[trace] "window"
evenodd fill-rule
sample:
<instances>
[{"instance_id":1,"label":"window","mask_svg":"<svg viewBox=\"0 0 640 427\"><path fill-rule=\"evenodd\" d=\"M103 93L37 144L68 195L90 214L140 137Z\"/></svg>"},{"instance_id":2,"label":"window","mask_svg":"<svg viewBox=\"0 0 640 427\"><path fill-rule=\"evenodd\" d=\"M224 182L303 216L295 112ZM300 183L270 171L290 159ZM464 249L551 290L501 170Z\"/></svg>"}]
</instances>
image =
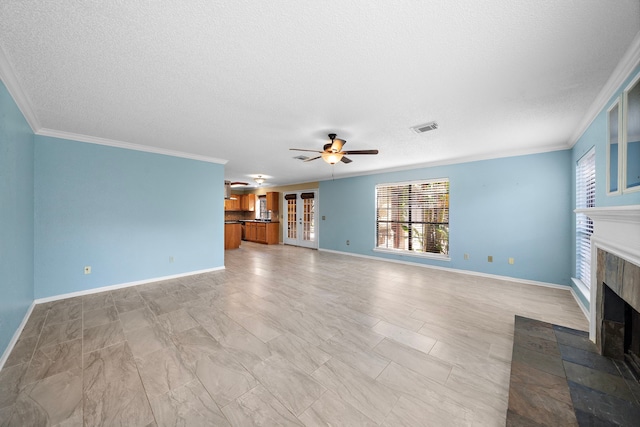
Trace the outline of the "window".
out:
<instances>
[{"instance_id":1,"label":"window","mask_svg":"<svg viewBox=\"0 0 640 427\"><path fill-rule=\"evenodd\" d=\"M444 179L386 184L376 185L376 250L399 252L412 255L432 256L438 258L448 258L449 244L449 179Z\"/></svg>"},{"instance_id":2,"label":"window","mask_svg":"<svg viewBox=\"0 0 640 427\"><path fill-rule=\"evenodd\" d=\"M591 280L591 236L593 233L593 224L592 220L582 213L576 213L576 277L589 289ZM578 161L576 169L576 209L595 207L595 189L596 185L595 166L595 149L593 148Z\"/></svg>"},{"instance_id":3,"label":"window","mask_svg":"<svg viewBox=\"0 0 640 427\"><path fill-rule=\"evenodd\" d=\"M258 201L259 199L259 209L256 210L258 215L260 216L256 217L260 219L264 219L268 218L268 213L266 207L266 196L264 195L260 195Z\"/></svg>"}]
</instances>

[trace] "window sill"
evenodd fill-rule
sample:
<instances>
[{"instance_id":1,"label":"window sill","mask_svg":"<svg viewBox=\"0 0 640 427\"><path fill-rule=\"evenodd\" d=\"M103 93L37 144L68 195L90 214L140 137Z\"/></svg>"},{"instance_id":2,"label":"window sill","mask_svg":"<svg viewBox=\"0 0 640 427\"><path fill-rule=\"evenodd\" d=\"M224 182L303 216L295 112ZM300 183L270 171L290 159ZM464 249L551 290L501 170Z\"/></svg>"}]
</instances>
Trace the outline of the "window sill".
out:
<instances>
[{"instance_id":1,"label":"window sill","mask_svg":"<svg viewBox=\"0 0 640 427\"><path fill-rule=\"evenodd\" d=\"M400 250L396 250L379 248L373 248L373 251L376 252L401 256L413 257L417 258L430 259L441 261L451 261L451 259L448 255L429 253L419 253Z\"/></svg>"},{"instance_id":2,"label":"window sill","mask_svg":"<svg viewBox=\"0 0 640 427\"><path fill-rule=\"evenodd\" d=\"M574 284L576 287L586 300L586 301L590 302L590 289L584 284L582 280L575 278L572 277L571 279Z\"/></svg>"}]
</instances>

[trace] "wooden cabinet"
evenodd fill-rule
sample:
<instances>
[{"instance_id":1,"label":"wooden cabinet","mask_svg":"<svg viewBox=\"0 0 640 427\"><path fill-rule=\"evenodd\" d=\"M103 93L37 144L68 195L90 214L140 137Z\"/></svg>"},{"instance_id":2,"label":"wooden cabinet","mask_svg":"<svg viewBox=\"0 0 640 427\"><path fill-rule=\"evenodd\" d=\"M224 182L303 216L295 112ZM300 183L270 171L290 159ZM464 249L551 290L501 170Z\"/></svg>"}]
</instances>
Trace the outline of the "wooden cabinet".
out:
<instances>
[{"instance_id":1,"label":"wooden cabinet","mask_svg":"<svg viewBox=\"0 0 640 427\"><path fill-rule=\"evenodd\" d=\"M269 244L278 244L279 242L279 224L280 223L277 222L273 223L267 223L266 226L266 243Z\"/></svg>"},{"instance_id":2,"label":"wooden cabinet","mask_svg":"<svg viewBox=\"0 0 640 427\"><path fill-rule=\"evenodd\" d=\"M266 244L278 244L279 242L278 232L279 228L279 223L273 222L245 222L245 240Z\"/></svg>"},{"instance_id":3,"label":"wooden cabinet","mask_svg":"<svg viewBox=\"0 0 640 427\"><path fill-rule=\"evenodd\" d=\"M266 209L269 211L279 211L279 192L267 192L266 197Z\"/></svg>"},{"instance_id":4,"label":"wooden cabinet","mask_svg":"<svg viewBox=\"0 0 640 427\"><path fill-rule=\"evenodd\" d=\"M255 223L251 222L246 222L245 225L245 240L250 241L256 241L256 232L257 228Z\"/></svg>"},{"instance_id":5,"label":"wooden cabinet","mask_svg":"<svg viewBox=\"0 0 640 427\"><path fill-rule=\"evenodd\" d=\"M258 242L262 242L266 243L267 239L266 238L266 228L267 224L265 223L258 223L257 226L256 239Z\"/></svg>"},{"instance_id":6,"label":"wooden cabinet","mask_svg":"<svg viewBox=\"0 0 640 427\"><path fill-rule=\"evenodd\" d=\"M237 195L232 195L233 199L225 199L224 204L225 211L239 211L240 209L240 203L239 196Z\"/></svg>"},{"instance_id":7,"label":"wooden cabinet","mask_svg":"<svg viewBox=\"0 0 640 427\"><path fill-rule=\"evenodd\" d=\"M240 210L245 211L251 211L251 212L255 211L256 199L256 195L254 194L245 194L241 196L240 201Z\"/></svg>"},{"instance_id":8,"label":"wooden cabinet","mask_svg":"<svg viewBox=\"0 0 640 427\"><path fill-rule=\"evenodd\" d=\"M224 246L225 250L232 249L236 249L240 247L241 239L241 223L232 223L230 224L225 224Z\"/></svg>"},{"instance_id":9,"label":"wooden cabinet","mask_svg":"<svg viewBox=\"0 0 640 427\"><path fill-rule=\"evenodd\" d=\"M225 211L255 211L256 207L256 194L232 194L233 199L225 199Z\"/></svg>"}]
</instances>

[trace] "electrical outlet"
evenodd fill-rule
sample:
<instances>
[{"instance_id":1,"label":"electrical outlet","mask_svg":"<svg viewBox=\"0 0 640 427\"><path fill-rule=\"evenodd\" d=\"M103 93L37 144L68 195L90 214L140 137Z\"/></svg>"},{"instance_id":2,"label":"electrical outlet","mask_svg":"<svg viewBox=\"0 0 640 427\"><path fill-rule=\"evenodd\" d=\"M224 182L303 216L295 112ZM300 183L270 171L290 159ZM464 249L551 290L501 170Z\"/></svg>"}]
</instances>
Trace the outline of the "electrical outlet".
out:
<instances>
[{"instance_id":1,"label":"electrical outlet","mask_svg":"<svg viewBox=\"0 0 640 427\"><path fill-rule=\"evenodd\" d=\"M469 260L469 254L466 254L465 252L464 256L464 260Z\"/></svg>"},{"instance_id":2,"label":"electrical outlet","mask_svg":"<svg viewBox=\"0 0 640 427\"><path fill-rule=\"evenodd\" d=\"M489 262L493 262L493 256L488 256L487 261Z\"/></svg>"},{"instance_id":3,"label":"electrical outlet","mask_svg":"<svg viewBox=\"0 0 640 427\"><path fill-rule=\"evenodd\" d=\"M515 264L514 263L514 258L510 257L509 259L508 257L508 263L511 265Z\"/></svg>"},{"instance_id":4,"label":"electrical outlet","mask_svg":"<svg viewBox=\"0 0 640 427\"><path fill-rule=\"evenodd\" d=\"M84 269L84 274L86 275L91 274L91 266L85 266Z\"/></svg>"},{"instance_id":5,"label":"electrical outlet","mask_svg":"<svg viewBox=\"0 0 640 427\"><path fill-rule=\"evenodd\" d=\"M348 240L346 240L346 245L350 245L350 241Z\"/></svg>"},{"instance_id":6,"label":"electrical outlet","mask_svg":"<svg viewBox=\"0 0 640 427\"><path fill-rule=\"evenodd\" d=\"M172 256L169 257L169 262L172 263L174 262L174 257Z\"/></svg>"},{"instance_id":7,"label":"electrical outlet","mask_svg":"<svg viewBox=\"0 0 640 427\"><path fill-rule=\"evenodd\" d=\"M326 217L324 214L322 217L323 222L325 219L326 221Z\"/></svg>"}]
</instances>

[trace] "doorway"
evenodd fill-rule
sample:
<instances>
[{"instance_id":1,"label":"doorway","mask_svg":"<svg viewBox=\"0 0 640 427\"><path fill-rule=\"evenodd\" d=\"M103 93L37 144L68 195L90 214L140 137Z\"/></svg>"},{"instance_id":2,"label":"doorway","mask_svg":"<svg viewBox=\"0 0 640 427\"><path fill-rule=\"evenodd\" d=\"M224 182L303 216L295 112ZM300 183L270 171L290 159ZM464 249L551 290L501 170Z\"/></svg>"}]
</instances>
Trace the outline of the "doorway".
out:
<instances>
[{"instance_id":1,"label":"doorway","mask_svg":"<svg viewBox=\"0 0 640 427\"><path fill-rule=\"evenodd\" d=\"M317 249L317 190L309 191L285 192L284 197L284 206L286 214L286 226L284 230L283 242L286 244Z\"/></svg>"}]
</instances>

